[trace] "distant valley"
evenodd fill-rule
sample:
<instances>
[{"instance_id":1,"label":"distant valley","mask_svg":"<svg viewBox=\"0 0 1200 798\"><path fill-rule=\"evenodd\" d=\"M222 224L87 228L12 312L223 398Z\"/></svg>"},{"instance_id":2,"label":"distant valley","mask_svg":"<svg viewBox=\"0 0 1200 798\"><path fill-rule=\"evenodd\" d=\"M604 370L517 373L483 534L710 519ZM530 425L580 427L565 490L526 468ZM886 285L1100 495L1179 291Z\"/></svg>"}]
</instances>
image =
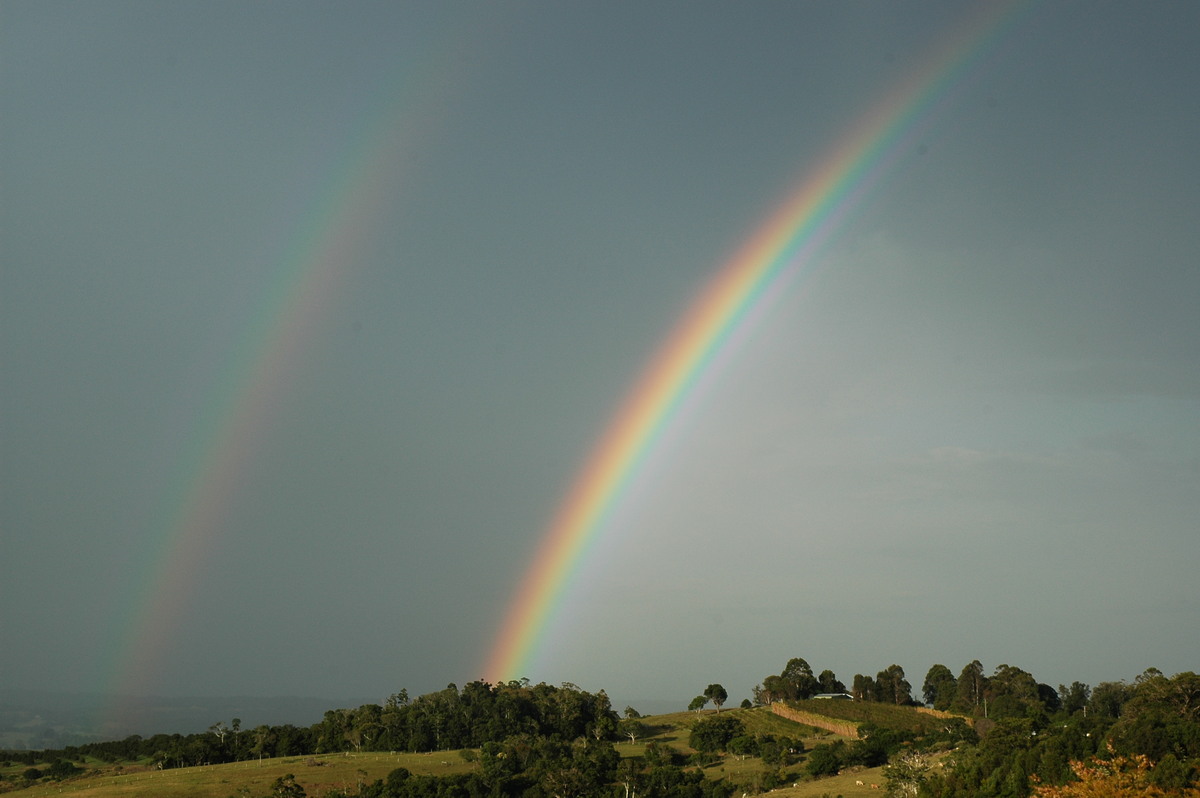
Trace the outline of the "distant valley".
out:
<instances>
[{"instance_id":1,"label":"distant valley","mask_svg":"<svg viewBox=\"0 0 1200 798\"><path fill-rule=\"evenodd\" d=\"M117 700L98 694L33 691L0 688L0 749L48 749L123 738L135 734L146 736L161 733L191 734L205 731L214 723L237 717L247 726L291 724L309 726L321 720L323 713L332 707L350 707L377 701L378 697L336 699L307 697L127 697Z\"/></svg>"}]
</instances>

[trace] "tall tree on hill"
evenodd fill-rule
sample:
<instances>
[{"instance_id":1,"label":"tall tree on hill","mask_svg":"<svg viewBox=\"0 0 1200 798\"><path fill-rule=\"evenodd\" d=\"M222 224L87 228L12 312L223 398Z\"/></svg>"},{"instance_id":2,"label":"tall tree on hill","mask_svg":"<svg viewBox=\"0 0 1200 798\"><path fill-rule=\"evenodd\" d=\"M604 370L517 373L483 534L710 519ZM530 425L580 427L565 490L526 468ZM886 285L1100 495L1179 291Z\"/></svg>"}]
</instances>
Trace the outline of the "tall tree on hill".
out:
<instances>
[{"instance_id":1,"label":"tall tree on hill","mask_svg":"<svg viewBox=\"0 0 1200 798\"><path fill-rule=\"evenodd\" d=\"M874 701L876 689L875 682L871 677L861 674L856 674L853 680L853 684L851 692L854 699L861 701Z\"/></svg>"},{"instance_id":2,"label":"tall tree on hill","mask_svg":"<svg viewBox=\"0 0 1200 798\"><path fill-rule=\"evenodd\" d=\"M1128 709L1132 711L1140 711L1144 705L1158 705L1169 709L1171 713L1190 721L1200 720L1200 676L1193 672L1183 672L1169 678L1156 668L1149 668L1136 678Z\"/></svg>"},{"instance_id":3,"label":"tall tree on hill","mask_svg":"<svg viewBox=\"0 0 1200 798\"><path fill-rule=\"evenodd\" d=\"M1065 712L1072 714L1085 710L1091 693L1091 688L1086 684L1075 680L1069 687L1060 684L1058 691L1062 701L1062 707Z\"/></svg>"},{"instance_id":4,"label":"tall tree on hill","mask_svg":"<svg viewBox=\"0 0 1200 798\"><path fill-rule=\"evenodd\" d=\"M883 671L879 672L876 677L876 693L878 701L900 705L912 703L911 692L911 686L906 678L903 668L896 664L892 664Z\"/></svg>"},{"instance_id":5,"label":"tall tree on hill","mask_svg":"<svg viewBox=\"0 0 1200 798\"><path fill-rule=\"evenodd\" d=\"M723 686L719 684L710 684L705 689L703 695L715 705L719 714L723 704L727 700L728 696L727 692Z\"/></svg>"},{"instance_id":6,"label":"tall tree on hill","mask_svg":"<svg viewBox=\"0 0 1200 798\"><path fill-rule=\"evenodd\" d=\"M996 668L994 675L987 680L985 695L988 700L988 717L995 719L1006 717L1023 717L1031 713L1044 710L1036 681L1031 674L1013 666L1002 664Z\"/></svg>"},{"instance_id":7,"label":"tall tree on hill","mask_svg":"<svg viewBox=\"0 0 1200 798\"><path fill-rule=\"evenodd\" d=\"M755 695L757 702L761 705L769 705L775 701L787 699L788 686L782 676L776 675L772 675L764 678L761 686L755 689Z\"/></svg>"},{"instance_id":8,"label":"tall tree on hill","mask_svg":"<svg viewBox=\"0 0 1200 798\"><path fill-rule=\"evenodd\" d=\"M1120 708L1118 718L1110 733L1112 742L1120 752L1141 752L1158 762L1170 754L1181 755L1187 760L1200 754L1200 676L1191 672L1181 673L1169 678L1156 669L1150 669L1138 677L1128 693L1128 698Z\"/></svg>"},{"instance_id":9,"label":"tall tree on hill","mask_svg":"<svg viewBox=\"0 0 1200 798\"><path fill-rule=\"evenodd\" d=\"M218 741L218 749L223 750L225 746L226 738L230 730L224 723L220 721L209 727L209 731L217 737Z\"/></svg>"},{"instance_id":10,"label":"tall tree on hill","mask_svg":"<svg viewBox=\"0 0 1200 798\"><path fill-rule=\"evenodd\" d=\"M789 660L780 676L788 686L788 698L797 699L806 699L816 694L820 689L820 684L806 660L797 657Z\"/></svg>"},{"instance_id":11,"label":"tall tree on hill","mask_svg":"<svg viewBox=\"0 0 1200 798\"><path fill-rule=\"evenodd\" d=\"M974 714L983 704L985 697L984 692L987 680L984 674L982 665L979 660L975 660L964 667L957 681L955 698L952 704L953 709L964 714Z\"/></svg>"},{"instance_id":12,"label":"tall tree on hill","mask_svg":"<svg viewBox=\"0 0 1200 798\"><path fill-rule=\"evenodd\" d=\"M939 710L947 710L953 701L957 685L957 681L948 667L942 664L935 664L928 671L923 684L923 696L925 703L930 705Z\"/></svg>"},{"instance_id":13,"label":"tall tree on hill","mask_svg":"<svg viewBox=\"0 0 1200 798\"><path fill-rule=\"evenodd\" d=\"M813 672L811 667L805 659L799 657L795 657L788 660L781 674L785 678L793 681L802 676L812 676Z\"/></svg>"},{"instance_id":14,"label":"tall tree on hill","mask_svg":"<svg viewBox=\"0 0 1200 798\"><path fill-rule=\"evenodd\" d=\"M601 689L598 693L590 695L589 701L587 722L590 734L597 741L608 739L616 734L617 724L619 716L611 706L611 702L605 691ZM585 691L584 696L589 695Z\"/></svg>"},{"instance_id":15,"label":"tall tree on hill","mask_svg":"<svg viewBox=\"0 0 1200 798\"><path fill-rule=\"evenodd\" d=\"M1132 688L1122 682L1103 682L1093 687L1086 709L1087 717L1118 718L1121 714L1122 707L1132 694Z\"/></svg>"},{"instance_id":16,"label":"tall tree on hill","mask_svg":"<svg viewBox=\"0 0 1200 798\"><path fill-rule=\"evenodd\" d=\"M1038 683L1037 687L1040 701L1047 713L1053 713L1059 711L1062 705L1061 699L1057 691L1049 685L1044 683Z\"/></svg>"},{"instance_id":17,"label":"tall tree on hill","mask_svg":"<svg viewBox=\"0 0 1200 798\"><path fill-rule=\"evenodd\" d=\"M353 710L345 709L338 710L327 710L317 729L317 752L322 753L338 752L342 750L346 732L349 728Z\"/></svg>"},{"instance_id":18,"label":"tall tree on hill","mask_svg":"<svg viewBox=\"0 0 1200 798\"><path fill-rule=\"evenodd\" d=\"M382 728L381 716L382 708L375 704L365 704L351 714L348 725L343 734L344 740L352 746L357 752L361 752L364 745L370 746L371 741L378 736Z\"/></svg>"},{"instance_id":19,"label":"tall tree on hill","mask_svg":"<svg viewBox=\"0 0 1200 798\"><path fill-rule=\"evenodd\" d=\"M832 670L827 669L822 671L818 678L820 692L825 693L842 693L846 692L846 687L836 676Z\"/></svg>"},{"instance_id":20,"label":"tall tree on hill","mask_svg":"<svg viewBox=\"0 0 1200 798\"><path fill-rule=\"evenodd\" d=\"M274 741L274 730L270 727L266 725L260 725L252 731L254 743L250 750L251 755L256 755L260 762L264 755L268 755L271 750L271 746Z\"/></svg>"}]
</instances>

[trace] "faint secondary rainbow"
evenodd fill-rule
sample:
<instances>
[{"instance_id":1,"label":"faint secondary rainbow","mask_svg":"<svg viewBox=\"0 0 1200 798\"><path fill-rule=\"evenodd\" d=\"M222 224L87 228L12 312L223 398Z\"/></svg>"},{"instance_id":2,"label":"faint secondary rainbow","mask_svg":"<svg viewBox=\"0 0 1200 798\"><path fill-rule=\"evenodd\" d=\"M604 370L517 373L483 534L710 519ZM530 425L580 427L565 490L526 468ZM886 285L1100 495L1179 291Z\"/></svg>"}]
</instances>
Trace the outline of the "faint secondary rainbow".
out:
<instances>
[{"instance_id":1,"label":"faint secondary rainbow","mask_svg":"<svg viewBox=\"0 0 1200 798\"><path fill-rule=\"evenodd\" d=\"M720 270L688 310L647 365L560 504L508 609L483 669L484 678L495 683L521 678L531 665L592 543L664 430L709 367L746 320L764 307L792 273L835 234L841 223L912 147L914 140L985 59L1030 1L988 3L941 42L927 60L864 115Z\"/></svg>"},{"instance_id":2,"label":"faint secondary rainbow","mask_svg":"<svg viewBox=\"0 0 1200 798\"><path fill-rule=\"evenodd\" d=\"M427 143L441 121L446 97L460 74L455 55L478 36L452 43L430 42L420 70L395 76L349 114L344 135L331 140L328 156L316 165L308 190L299 191L292 208L284 210L279 232L264 247L265 254L246 268L259 270L257 295L244 319L199 380L203 402L180 422L186 429L173 456L170 481L150 521L150 546L136 553L139 579L129 590L122 606L115 611L119 628L109 635L109 648L98 679L115 704L102 710L102 722L120 722L122 698L158 688L165 651L186 631L178 628L186 606L196 597L210 553L220 545L239 486L269 435L272 416L286 399L288 387L322 321L383 212L403 198L401 182L414 147Z\"/></svg>"},{"instance_id":3,"label":"faint secondary rainbow","mask_svg":"<svg viewBox=\"0 0 1200 798\"><path fill-rule=\"evenodd\" d=\"M366 193L354 188L369 156L345 166L338 181L302 225L304 232L293 240L278 260L250 319L225 360L213 370L210 395L193 424L179 457L178 472L163 502L145 572L145 578L121 616L126 625L115 654L109 688L115 695L131 695L152 682L159 658L173 636L184 605L194 596L205 562L222 535L222 527L232 500L266 434L270 416L286 395L286 386L312 331L335 292L345 264L352 261L356 223L360 223Z\"/></svg>"},{"instance_id":4,"label":"faint secondary rainbow","mask_svg":"<svg viewBox=\"0 0 1200 798\"><path fill-rule=\"evenodd\" d=\"M126 609L117 614L124 627L115 639L105 691L117 698L137 694L155 686L163 655L180 633L179 623L205 576L205 564L224 536L229 509L260 448L269 435L270 420L287 396L287 387L309 343L354 258L369 213L385 188L382 180L366 178L379 165L381 153L367 143L338 165L336 178L326 182L321 199L297 224L301 230L275 258L260 297L225 358L210 369L208 395L178 454L175 474L154 523L150 551L141 553L143 580L128 596ZM120 706L113 708L110 720L120 719Z\"/></svg>"}]
</instances>

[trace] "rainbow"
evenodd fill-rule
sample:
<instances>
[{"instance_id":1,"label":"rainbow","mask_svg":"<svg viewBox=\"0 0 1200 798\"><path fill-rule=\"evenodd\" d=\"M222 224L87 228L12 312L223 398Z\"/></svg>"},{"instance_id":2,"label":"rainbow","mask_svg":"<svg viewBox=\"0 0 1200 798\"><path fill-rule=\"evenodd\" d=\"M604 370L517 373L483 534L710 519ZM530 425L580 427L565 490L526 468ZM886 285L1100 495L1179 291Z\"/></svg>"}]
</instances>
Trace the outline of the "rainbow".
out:
<instances>
[{"instance_id":1,"label":"rainbow","mask_svg":"<svg viewBox=\"0 0 1200 798\"><path fill-rule=\"evenodd\" d=\"M443 121L445 98L462 75L455 58L460 48L470 46L481 33L454 46L432 41L412 58L422 69L389 76L367 94L370 99L348 113L345 135L330 143L329 156L299 180L306 186L295 192L293 205L283 209L277 229L270 231L252 269L261 275L249 307L224 346L216 347L195 379L204 402L178 423L185 430L175 448L169 480L148 521L150 545L137 553L136 579L113 615L117 622L97 677L111 704L101 708L99 722L120 724L126 698L158 689L165 654L180 635L179 623L206 575L203 567L222 540L231 503L270 433L271 422L329 308L336 303L343 282L382 215L402 194L404 170L413 148L429 141Z\"/></svg>"},{"instance_id":2,"label":"rainbow","mask_svg":"<svg viewBox=\"0 0 1200 798\"><path fill-rule=\"evenodd\" d=\"M305 349L344 277L344 264L352 262L368 209L378 204L379 195L386 189L381 179L366 180L366 175L378 175L378 151L367 145L338 170L339 177L328 184L321 203L309 211L300 226L304 232L293 237L275 261L267 283L230 352L209 368L210 392L198 416L188 421L190 431L179 455L177 469L152 526L156 532L150 552L143 554L143 580L128 598L128 608L116 615L125 621L107 679L106 693L118 697L140 693L154 684L162 656L178 633L178 622L204 576L204 565L221 540L227 511L270 429L270 418L284 396Z\"/></svg>"},{"instance_id":3,"label":"rainbow","mask_svg":"<svg viewBox=\"0 0 1200 798\"><path fill-rule=\"evenodd\" d=\"M1031 2L986 3L939 45L926 61L863 116L710 281L649 362L583 466L555 514L503 620L483 668L484 679L500 683L525 676L591 544L681 405L737 332L779 293L788 278L833 236L844 220L912 148L915 140L968 81Z\"/></svg>"}]
</instances>

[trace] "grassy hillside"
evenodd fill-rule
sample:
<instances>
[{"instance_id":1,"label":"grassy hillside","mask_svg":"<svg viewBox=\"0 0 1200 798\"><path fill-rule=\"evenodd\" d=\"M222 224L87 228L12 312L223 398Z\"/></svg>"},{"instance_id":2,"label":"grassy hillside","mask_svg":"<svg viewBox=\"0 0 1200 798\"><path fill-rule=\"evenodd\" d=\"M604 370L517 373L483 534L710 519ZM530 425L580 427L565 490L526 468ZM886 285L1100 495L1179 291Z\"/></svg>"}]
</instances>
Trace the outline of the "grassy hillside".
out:
<instances>
[{"instance_id":1,"label":"grassy hillside","mask_svg":"<svg viewBox=\"0 0 1200 798\"><path fill-rule=\"evenodd\" d=\"M871 783L883 785L881 768L857 768L838 776L812 780L804 773L804 759L782 769L767 765L757 756L742 757L726 755L717 763L702 769L709 778L723 778L741 787L744 792L752 795L763 791L763 777L769 771L786 777L783 785L770 790L771 795L781 798L820 798L840 795L846 798L864 798L881 794L879 789L872 790ZM773 713L765 707L723 710L721 714L733 716L741 720L749 734L791 738L802 742L806 750L838 738L826 731L794 722ZM711 709L701 712L684 712L648 717L642 719L653 731L635 744L620 743L615 746L623 757L641 756L650 741L669 745L687 756L695 752L688 744L691 726L700 719L715 714Z\"/></svg>"},{"instance_id":2,"label":"grassy hillside","mask_svg":"<svg viewBox=\"0 0 1200 798\"><path fill-rule=\"evenodd\" d=\"M416 774L446 775L468 771L478 766L463 759L456 750L430 754L386 753L336 754L269 759L212 766L157 770L142 764L109 765L96 762L89 763L89 773L63 782L42 783L10 793L25 798L47 798L66 795L82 798L218 798L267 796L277 778L291 773L309 796L320 796L332 790L344 790L353 795L361 784L384 778L395 768L404 767ZM765 790L767 776L784 779L771 793L782 798L818 798L841 795L845 798L865 798L882 794L870 784L883 785L881 769L852 768L840 775L811 781L805 772L803 759L783 768L768 765L756 756L726 756L702 770L710 778L725 778L751 795ZM615 745L622 757L641 756L650 740L670 746L686 756L694 753L687 743L693 724L713 711L675 713L644 718L649 734L635 743L621 742ZM828 732L790 721L763 708L725 710L722 714L738 717L751 735L768 735L801 740L806 750L836 738ZM907 728L917 713L910 709L874 705L854 719ZM807 702L806 711L838 711L841 716L854 713L848 702ZM2 772L11 779L25 770L25 765L13 765ZM10 789L20 782L7 781L3 784Z\"/></svg>"},{"instance_id":3,"label":"grassy hillside","mask_svg":"<svg viewBox=\"0 0 1200 798\"><path fill-rule=\"evenodd\" d=\"M769 735L804 740L807 747L829 738L828 732L795 722L779 716L762 707L724 710L719 714L732 716L741 720L750 735ZM692 725L699 719L716 714L712 709L701 712L681 712L642 718L653 731L647 738L670 744L687 753L693 753L687 743Z\"/></svg>"},{"instance_id":4,"label":"grassy hillside","mask_svg":"<svg viewBox=\"0 0 1200 798\"><path fill-rule=\"evenodd\" d=\"M91 766L88 774L62 782L42 783L11 794L23 798L48 798L52 796L75 796L79 798L227 798L231 796L267 796L276 778L291 773L310 796L319 796L332 789L356 791L358 785L385 778L394 768L404 767L417 774L445 775L467 771L477 766L466 762L455 752L440 752L436 754L412 754L366 753L349 755L337 754L269 759L212 766L158 770L134 764ZM5 775L22 773L26 766L5 768Z\"/></svg>"}]
</instances>

